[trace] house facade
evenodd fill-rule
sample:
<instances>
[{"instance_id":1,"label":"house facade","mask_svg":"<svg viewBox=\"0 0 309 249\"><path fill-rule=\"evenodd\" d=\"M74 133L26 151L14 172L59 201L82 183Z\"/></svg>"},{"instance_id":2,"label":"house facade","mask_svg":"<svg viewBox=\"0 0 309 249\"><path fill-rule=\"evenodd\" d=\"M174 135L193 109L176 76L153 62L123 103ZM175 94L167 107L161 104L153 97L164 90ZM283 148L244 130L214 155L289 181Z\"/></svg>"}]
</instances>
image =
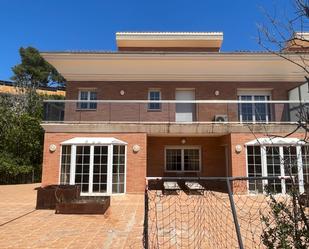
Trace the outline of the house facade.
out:
<instances>
[{"instance_id":1,"label":"house facade","mask_svg":"<svg viewBox=\"0 0 309 249\"><path fill-rule=\"evenodd\" d=\"M295 129L300 105L295 99L289 99L292 91L305 83L305 74L301 68L273 54L261 52L221 52L223 33L176 33L116 33L117 51L111 52L41 52L42 56L58 70L67 80L66 101L45 101L45 120L42 124L45 132L42 185L59 184L79 184L83 195L105 195L143 192L145 188L145 177L175 176L179 177L226 176L287 176L281 158L295 160L301 192L309 179L309 151L302 141L304 134L301 130L292 133L289 137L284 137ZM249 181L247 188L249 192L260 193L266 184L271 185L275 191L285 193L289 187L288 179L279 179L268 182L257 180ZM289 58L299 61L299 53L293 51L288 54Z\"/></svg>"}]
</instances>

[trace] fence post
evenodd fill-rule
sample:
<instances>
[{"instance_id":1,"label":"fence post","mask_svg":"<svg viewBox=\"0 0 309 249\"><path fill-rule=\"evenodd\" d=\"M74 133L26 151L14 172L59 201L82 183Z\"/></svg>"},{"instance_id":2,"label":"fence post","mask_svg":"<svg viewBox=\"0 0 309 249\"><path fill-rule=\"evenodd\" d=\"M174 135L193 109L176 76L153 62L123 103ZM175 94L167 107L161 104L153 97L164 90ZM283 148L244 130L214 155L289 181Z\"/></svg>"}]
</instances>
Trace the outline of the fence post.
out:
<instances>
[{"instance_id":1,"label":"fence post","mask_svg":"<svg viewBox=\"0 0 309 249\"><path fill-rule=\"evenodd\" d=\"M240 249L244 249L244 248L241 235L240 228L237 216L235 205L232 192L230 183L230 179L228 177L226 181L227 183L228 192L230 204L233 217L235 227L238 241L239 247Z\"/></svg>"},{"instance_id":2,"label":"fence post","mask_svg":"<svg viewBox=\"0 0 309 249\"><path fill-rule=\"evenodd\" d=\"M148 199L148 195L147 190L148 192L147 184L146 182L145 194L144 199L145 197L144 203L145 201L144 210L144 230L143 234L144 240L144 248L147 249L149 248L149 243L148 239L149 241L148 232L148 204L149 206Z\"/></svg>"}]
</instances>

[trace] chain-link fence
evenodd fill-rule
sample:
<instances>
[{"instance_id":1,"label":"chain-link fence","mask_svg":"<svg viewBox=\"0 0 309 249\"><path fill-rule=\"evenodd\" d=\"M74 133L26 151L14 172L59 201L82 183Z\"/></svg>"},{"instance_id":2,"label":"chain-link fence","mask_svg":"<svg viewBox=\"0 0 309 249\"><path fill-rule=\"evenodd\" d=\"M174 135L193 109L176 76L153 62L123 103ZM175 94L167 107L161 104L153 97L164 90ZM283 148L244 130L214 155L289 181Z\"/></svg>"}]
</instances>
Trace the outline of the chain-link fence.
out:
<instances>
[{"instance_id":1,"label":"chain-link fence","mask_svg":"<svg viewBox=\"0 0 309 249\"><path fill-rule=\"evenodd\" d=\"M258 184L262 181L268 181L270 185L275 183L279 177L234 178L214 177L192 178L175 178L147 178L148 182L145 193L145 213L144 238L145 248L266 248L267 241L272 239L268 237L271 233L275 236L279 213L276 206L272 205L276 202L280 205L288 210L292 210L293 201L291 195L287 194L282 194L250 193L249 188L249 182ZM306 207L303 209L308 212Z\"/></svg>"}]
</instances>

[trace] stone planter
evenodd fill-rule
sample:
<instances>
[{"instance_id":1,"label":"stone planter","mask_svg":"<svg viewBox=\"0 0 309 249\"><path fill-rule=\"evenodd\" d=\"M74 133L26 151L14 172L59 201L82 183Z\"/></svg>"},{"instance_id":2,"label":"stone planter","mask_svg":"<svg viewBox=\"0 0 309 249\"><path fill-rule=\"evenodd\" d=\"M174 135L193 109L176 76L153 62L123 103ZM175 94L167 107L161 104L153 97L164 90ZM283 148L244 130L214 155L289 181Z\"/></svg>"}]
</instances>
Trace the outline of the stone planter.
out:
<instances>
[{"instance_id":1,"label":"stone planter","mask_svg":"<svg viewBox=\"0 0 309 249\"><path fill-rule=\"evenodd\" d=\"M68 201L75 199L80 195L80 190L78 186L72 185L49 185L49 186L37 188L37 196L36 209L55 209L56 205L57 202Z\"/></svg>"},{"instance_id":2,"label":"stone planter","mask_svg":"<svg viewBox=\"0 0 309 249\"><path fill-rule=\"evenodd\" d=\"M60 202L56 204L56 214L104 214L109 207L110 205L110 198L111 197L108 196L104 197L80 197L76 199L70 201L64 202Z\"/></svg>"}]
</instances>

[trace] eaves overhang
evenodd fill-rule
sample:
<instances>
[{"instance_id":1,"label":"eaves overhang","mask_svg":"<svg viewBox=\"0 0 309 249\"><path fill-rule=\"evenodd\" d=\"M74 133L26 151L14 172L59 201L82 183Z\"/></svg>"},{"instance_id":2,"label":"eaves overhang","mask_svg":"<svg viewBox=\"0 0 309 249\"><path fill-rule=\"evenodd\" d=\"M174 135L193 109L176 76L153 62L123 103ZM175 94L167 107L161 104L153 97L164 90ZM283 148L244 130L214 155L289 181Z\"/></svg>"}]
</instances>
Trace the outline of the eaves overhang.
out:
<instances>
[{"instance_id":1,"label":"eaves overhang","mask_svg":"<svg viewBox=\"0 0 309 249\"><path fill-rule=\"evenodd\" d=\"M42 52L41 55L51 64L69 81L226 81L288 81L303 81L306 74L301 68L290 62L274 54L262 53L159 53L86 53L58 52ZM300 60L299 54L288 54L289 59L297 61ZM309 56L305 54L304 57Z\"/></svg>"}]
</instances>

